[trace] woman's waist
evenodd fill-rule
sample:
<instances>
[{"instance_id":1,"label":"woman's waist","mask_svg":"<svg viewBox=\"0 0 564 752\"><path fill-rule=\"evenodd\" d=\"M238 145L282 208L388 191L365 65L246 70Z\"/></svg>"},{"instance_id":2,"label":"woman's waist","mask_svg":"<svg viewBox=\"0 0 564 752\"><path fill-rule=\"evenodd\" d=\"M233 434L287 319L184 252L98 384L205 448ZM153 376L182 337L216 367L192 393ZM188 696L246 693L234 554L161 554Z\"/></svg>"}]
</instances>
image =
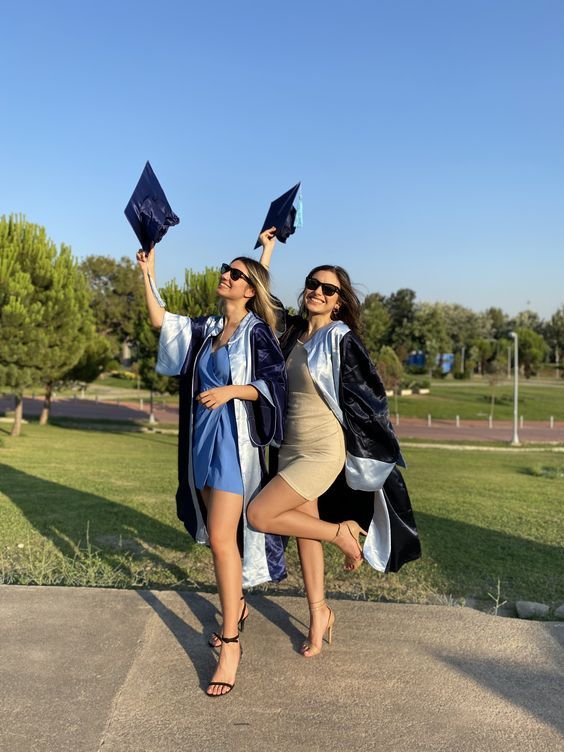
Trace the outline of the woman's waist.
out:
<instances>
[{"instance_id":1,"label":"woman's waist","mask_svg":"<svg viewBox=\"0 0 564 752\"><path fill-rule=\"evenodd\" d=\"M301 441L307 440L317 444L325 440L332 441L336 436L338 437L343 435L342 427L332 414L324 419L311 418L309 415L307 418L297 418L289 414L286 419L284 431L284 443L291 443L296 440Z\"/></svg>"}]
</instances>

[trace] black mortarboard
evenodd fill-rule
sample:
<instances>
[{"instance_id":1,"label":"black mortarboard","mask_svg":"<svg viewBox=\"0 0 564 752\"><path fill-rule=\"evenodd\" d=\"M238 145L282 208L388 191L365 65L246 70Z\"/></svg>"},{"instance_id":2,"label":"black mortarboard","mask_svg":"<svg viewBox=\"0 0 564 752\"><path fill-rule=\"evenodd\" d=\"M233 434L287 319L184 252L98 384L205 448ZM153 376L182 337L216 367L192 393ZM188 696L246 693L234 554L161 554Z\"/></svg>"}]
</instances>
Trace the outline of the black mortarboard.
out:
<instances>
[{"instance_id":1,"label":"black mortarboard","mask_svg":"<svg viewBox=\"0 0 564 752\"><path fill-rule=\"evenodd\" d=\"M153 244L158 243L166 233L169 227L178 224L180 220L172 210L164 192L148 160L124 212L145 252L149 251Z\"/></svg>"},{"instance_id":2,"label":"black mortarboard","mask_svg":"<svg viewBox=\"0 0 564 752\"><path fill-rule=\"evenodd\" d=\"M296 209L293 205L300 186L298 182L294 187L272 202L259 235L267 229L271 227L276 227L276 237L280 242L285 243L288 237L295 232ZM260 242L258 239L254 248L260 247Z\"/></svg>"}]
</instances>

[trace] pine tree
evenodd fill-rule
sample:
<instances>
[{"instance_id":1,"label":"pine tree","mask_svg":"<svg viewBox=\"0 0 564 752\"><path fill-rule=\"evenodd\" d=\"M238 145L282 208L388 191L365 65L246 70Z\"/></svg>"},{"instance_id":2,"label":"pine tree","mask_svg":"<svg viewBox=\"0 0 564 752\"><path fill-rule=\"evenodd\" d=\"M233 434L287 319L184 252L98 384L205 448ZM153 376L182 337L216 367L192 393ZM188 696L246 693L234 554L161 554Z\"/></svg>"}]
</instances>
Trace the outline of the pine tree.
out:
<instances>
[{"instance_id":1,"label":"pine tree","mask_svg":"<svg viewBox=\"0 0 564 752\"><path fill-rule=\"evenodd\" d=\"M46 424L49 416L53 388L56 382L63 378L65 373L77 364L94 333L93 317L89 306L90 294L85 276L81 271L73 258L69 246L61 245L60 252L53 260L49 285L43 288L36 288L36 294L42 304L43 317L42 324L47 343L47 347L41 370L41 380L45 387L44 404L40 419L40 426Z\"/></svg>"},{"instance_id":2,"label":"pine tree","mask_svg":"<svg viewBox=\"0 0 564 752\"><path fill-rule=\"evenodd\" d=\"M27 222L23 216L0 217L0 385L12 389L15 396L15 419L11 435L18 436L20 432L23 412L23 390L40 381L41 367L46 354L46 344L41 327L43 314L41 302L36 298L36 285L38 281L44 283L48 280L50 262L54 254L54 246L47 238L44 229ZM30 259L34 259L34 264L26 263Z\"/></svg>"},{"instance_id":3,"label":"pine tree","mask_svg":"<svg viewBox=\"0 0 564 752\"><path fill-rule=\"evenodd\" d=\"M19 436L23 409L23 392L26 387L42 384L47 388L41 423L47 422L53 384L79 360L93 331L92 316L89 307L89 293L85 277L79 270L68 246L62 245L59 252L42 227L27 222L23 216L0 217L0 321L2 325L2 337L0 341L0 384L11 387L16 397L16 416L12 433Z\"/></svg>"}]
</instances>

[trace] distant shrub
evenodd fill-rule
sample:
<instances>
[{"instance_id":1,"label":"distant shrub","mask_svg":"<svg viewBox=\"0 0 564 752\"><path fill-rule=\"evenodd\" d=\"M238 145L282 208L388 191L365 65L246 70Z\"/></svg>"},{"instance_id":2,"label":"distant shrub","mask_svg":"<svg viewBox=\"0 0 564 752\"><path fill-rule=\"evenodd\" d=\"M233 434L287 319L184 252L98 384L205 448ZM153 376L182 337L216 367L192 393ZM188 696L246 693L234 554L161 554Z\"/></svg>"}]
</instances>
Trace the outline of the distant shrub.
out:
<instances>
[{"instance_id":1,"label":"distant shrub","mask_svg":"<svg viewBox=\"0 0 564 752\"><path fill-rule=\"evenodd\" d=\"M134 372L130 371L118 370L113 370L108 373L113 377L119 379L132 380L136 380L137 376Z\"/></svg>"}]
</instances>

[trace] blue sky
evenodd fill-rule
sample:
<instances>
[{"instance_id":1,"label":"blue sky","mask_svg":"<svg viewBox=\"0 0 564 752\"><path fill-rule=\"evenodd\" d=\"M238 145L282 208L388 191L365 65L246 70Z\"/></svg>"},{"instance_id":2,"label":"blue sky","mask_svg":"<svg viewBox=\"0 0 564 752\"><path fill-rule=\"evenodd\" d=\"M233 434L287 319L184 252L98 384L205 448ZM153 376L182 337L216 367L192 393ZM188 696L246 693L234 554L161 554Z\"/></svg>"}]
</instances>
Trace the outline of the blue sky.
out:
<instances>
[{"instance_id":1,"label":"blue sky","mask_svg":"<svg viewBox=\"0 0 564 752\"><path fill-rule=\"evenodd\" d=\"M419 299L458 302L478 310L496 304L513 314L530 306L546 318L564 302L564 4L559 0L373 0L278 2L162 2L99 0L95 3L21 1L3 5L0 200L0 214L17 212L44 226L55 241L69 243L78 257L91 254L134 255L138 244L122 212L146 160L150 160L180 221L157 248L159 282L250 252L270 201L299 180L303 180L304 226L285 246L278 245L272 268L274 288L288 304L294 302L307 270L319 262L345 265L362 292L414 288Z\"/></svg>"}]
</instances>

